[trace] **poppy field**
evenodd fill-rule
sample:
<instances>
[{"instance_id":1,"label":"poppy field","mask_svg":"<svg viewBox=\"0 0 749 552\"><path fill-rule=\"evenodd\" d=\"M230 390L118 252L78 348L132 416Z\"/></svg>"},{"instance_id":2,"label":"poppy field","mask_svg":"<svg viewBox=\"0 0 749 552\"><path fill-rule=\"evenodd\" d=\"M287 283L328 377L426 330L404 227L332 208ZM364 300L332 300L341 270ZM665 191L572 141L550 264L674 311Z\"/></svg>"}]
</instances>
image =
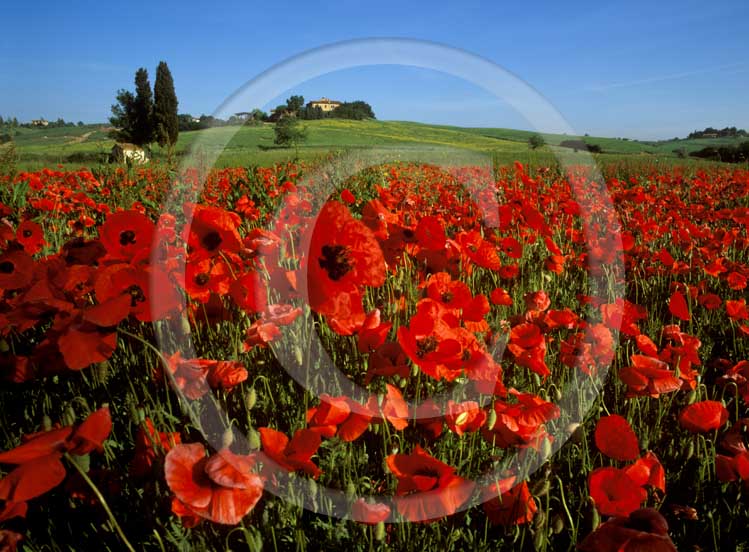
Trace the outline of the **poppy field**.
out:
<instances>
[{"instance_id":1,"label":"poppy field","mask_svg":"<svg viewBox=\"0 0 749 552\"><path fill-rule=\"evenodd\" d=\"M312 163L217 169L117 168L99 172L47 169L0 179L0 550L513 550L651 551L749 549L749 308L749 170L719 165L683 168L609 163L597 172L588 167L530 167L517 163L499 167L441 167L420 162L368 166L347 177Z\"/></svg>"}]
</instances>

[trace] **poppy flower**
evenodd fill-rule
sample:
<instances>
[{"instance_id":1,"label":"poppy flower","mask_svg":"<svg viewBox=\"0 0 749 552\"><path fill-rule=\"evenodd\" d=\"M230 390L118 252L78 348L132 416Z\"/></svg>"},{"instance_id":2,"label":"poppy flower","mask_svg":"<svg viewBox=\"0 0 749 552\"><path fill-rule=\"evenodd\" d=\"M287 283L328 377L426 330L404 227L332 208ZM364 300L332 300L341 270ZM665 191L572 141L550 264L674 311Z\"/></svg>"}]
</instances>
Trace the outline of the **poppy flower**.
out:
<instances>
[{"instance_id":1,"label":"poppy flower","mask_svg":"<svg viewBox=\"0 0 749 552\"><path fill-rule=\"evenodd\" d=\"M237 229L241 223L241 219L237 214L218 207L196 204L185 204L184 209L187 216L192 215L191 224L183 230L191 260L217 256L220 252L237 253L242 247L241 238Z\"/></svg>"},{"instance_id":2,"label":"poppy flower","mask_svg":"<svg viewBox=\"0 0 749 552\"><path fill-rule=\"evenodd\" d=\"M490 295L490 300L492 304L502 306L509 306L513 304L513 300L509 294L505 289L501 288L495 288Z\"/></svg>"},{"instance_id":3,"label":"poppy flower","mask_svg":"<svg viewBox=\"0 0 749 552\"><path fill-rule=\"evenodd\" d=\"M164 453L170 451L173 446L181 443L181 437L179 432L161 432L156 430L153 423L150 418L146 418L139 427L134 439L135 445L135 453L132 461L130 465L130 475L135 478L139 479L144 477L151 473L153 464L159 453Z\"/></svg>"},{"instance_id":4,"label":"poppy flower","mask_svg":"<svg viewBox=\"0 0 749 552\"><path fill-rule=\"evenodd\" d=\"M350 205L356 202L356 198L355 197L351 191L347 189L343 189L345 190L342 190L340 196L342 201L346 202L345 203Z\"/></svg>"},{"instance_id":5,"label":"poppy flower","mask_svg":"<svg viewBox=\"0 0 749 552\"><path fill-rule=\"evenodd\" d=\"M137 268L128 264L113 264L100 270L96 277L94 287L97 300L102 305L107 304L106 310L112 311L107 317L116 323L131 314L144 323L162 319L178 310L181 304L181 298L175 284L171 280L168 274L158 267Z\"/></svg>"},{"instance_id":6,"label":"poppy flower","mask_svg":"<svg viewBox=\"0 0 749 552\"><path fill-rule=\"evenodd\" d=\"M391 454L386 459L387 466L398 480L394 502L400 514L410 522L424 522L433 521L452 514L469 499L473 492L475 483L457 476L454 468L438 460L417 445L411 454Z\"/></svg>"},{"instance_id":7,"label":"poppy flower","mask_svg":"<svg viewBox=\"0 0 749 552\"><path fill-rule=\"evenodd\" d=\"M19 224L16 233L16 240L22 245L24 249L29 255L33 255L39 252L42 247L45 243L42 227L38 224L29 220L25 220Z\"/></svg>"},{"instance_id":8,"label":"poppy flower","mask_svg":"<svg viewBox=\"0 0 749 552\"><path fill-rule=\"evenodd\" d=\"M682 320L687 321L691 318L686 300L683 294L676 290L672 295L669 301L669 310L672 315Z\"/></svg>"},{"instance_id":9,"label":"poppy flower","mask_svg":"<svg viewBox=\"0 0 749 552\"><path fill-rule=\"evenodd\" d=\"M290 472L301 470L316 479L323 472L312 462L311 458L317 451L321 442L320 433L310 429L298 429L291 440L283 433L266 427L258 428L263 452L278 465ZM264 473L269 470L270 466L264 467Z\"/></svg>"},{"instance_id":10,"label":"poppy flower","mask_svg":"<svg viewBox=\"0 0 749 552\"><path fill-rule=\"evenodd\" d=\"M149 218L135 210L128 210L110 214L99 229L99 238L109 257L113 260L132 262L136 262L147 259L150 255L155 229L155 225Z\"/></svg>"},{"instance_id":11,"label":"poppy flower","mask_svg":"<svg viewBox=\"0 0 749 552\"><path fill-rule=\"evenodd\" d=\"M679 416L679 424L685 429L694 433L704 433L718 429L724 425L728 419L728 411L719 401L704 400L706 401L697 402L690 405L683 409Z\"/></svg>"},{"instance_id":12,"label":"poppy flower","mask_svg":"<svg viewBox=\"0 0 749 552\"><path fill-rule=\"evenodd\" d=\"M88 454L94 451L103 452L103 443L109 435L112 429L112 421L108 405L103 407L92 413L78 426L75 428L67 440L67 448L69 453L77 455L83 455Z\"/></svg>"},{"instance_id":13,"label":"poppy flower","mask_svg":"<svg viewBox=\"0 0 749 552\"><path fill-rule=\"evenodd\" d=\"M304 248L307 254L307 270L309 302L311 308L322 314L333 314L336 310L336 301L340 294L357 293L362 286L380 287L385 281L385 262L380 246L369 228L353 217L348 209L343 204L330 200L323 206L308 238L308 247Z\"/></svg>"},{"instance_id":14,"label":"poppy flower","mask_svg":"<svg viewBox=\"0 0 749 552\"><path fill-rule=\"evenodd\" d=\"M8 250L0 256L0 290L10 290L22 288L31 284L33 275L34 266L34 262L29 254L19 250Z\"/></svg>"},{"instance_id":15,"label":"poppy flower","mask_svg":"<svg viewBox=\"0 0 749 552\"><path fill-rule=\"evenodd\" d=\"M676 552L676 548L668 535L668 524L661 514L651 508L633 510L628 516L619 516L611 519L602 524L592 533L585 538L577 547L581 552L633 552L646 550L650 552Z\"/></svg>"},{"instance_id":16,"label":"poppy flower","mask_svg":"<svg viewBox=\"0 0 749 552\"><path fill-rule=\"evenodd\" d=\"M361 497L352 504L351 513L352 518L356 521L370 525L374 525L380 522L384 522L390 516L391 510L388 505L379 503L369 503Z\"/></svg>"},{"instance_id":17,"label":"poppy flower","mask_svg":"<svg viewBox=\"0 0 749 552\"><path fill-rule=\"evenodd\" d=\"M515 486L515 476L492 483L482 491L483 509L492 524L506 526L521 525L532 521L537 511L537 506L525 481Z\"/></svg>"},{"instance_id":18,"label":"poppy flower","mask_svg":"<svg viewBox=\"0 0 749 552\"><path fill-rule=\"evenodd\" d=\"M387 421L391 423L396 430L403 430L408 424L409 410L408 406L404 400L400 391L394 386L390 384L386 384L386 394L380 407L382 414Z\"/></svg>"},{"instance_id":19,"label":"poppy flower","mask_svg":"<svg viewBox=\"0 0 749 552\"><path fill-rule=\"evenodd\" d=\"M61 454L55 453L39 457L25 462L14 469L0 480L0 500L12 503L20 503L42 495L58 485L65 479L66 471L60 460Z\"/></svg>"},{"instance_id":20,"label":"poppy flower","mask_svg":"<svg viewBox=\"0 0 749 552\"><path fill-rule=\"evenodd\" d=\"M375 309L368 313L362 325L357 334L357 344L358 350L362 353L370 353L374 351L384 343L388 333L392 326L392 322L381 322L380 309Z\"/></svg>"},{"instance_id":21,"label":"poppy flower","mask_svg":"<svg viewBox=\"0 0 749 552\"><path fill-rule=\"evenodd\" d=\"M638 509L647 497L646 491L632 480L625 471L611 467L604 467L593 470L589 477L589 491L597 509L602 514L616 516L626 516Z\"/></svg>"},{"instance_id":22,"label":"poppy flower","mask_svg":"<svg viewBox=\"0 0 749 552\"><path fill-rule=\"evenodd\" d=\"M627 420L621 416L615 414L603 417L599 420L596 426L594 437L596 445L601 452L605 455L616 460L625 461L630 461L635 459L639 454L639 447L637 437Z\"/></svg>"},{"instance_id":23,"label":"poppy flower","mask_svg":"<svg viewBox=\"0 0 749 552\"><path fill-rule=\"evenodd\" d=\"M681 388L682 383L680 379L676 377L668 364L658 359L647 356L633 354L630 358L632 365L621 369L618 376L628 387L628 396L650 395L652 397L657 397L661 394L672 392Z\"/></svg>"},{"instance_id":24,"label":"poppy flower","mask_svg":"<svg viewBox=\"0 0 749 552\"><path fill-rule=\"evenodd\" d=\"M653 452L648 451L645 455L638 459L632 464L624 469L628 476L637 484L641 487L647 485L660 490L664 493L666 492L666 486L665 471L657 457Z\"/></svg>"},{"instance_id":25,"label":"poppy flower","mask_svg":"<svg viewBox=\"0 0 749 552\"><path fill-rule=\"evenodd\" d=\"M469 401L462 403L456 403L450 399L445 416L445 421L448 428L459 436L467 432L474 432L481 428L486 421L487 417L486 411L480 408L478 404L474 401Z\"/></svg>"},{"instance_id":26,"label":"poppy flower","mask_svg":"<svg viewBox=\"0 0 749 552\"><path fill-rule=\"evenodd\" d=\"M252 510L262 496L263 484L259 476L251 472L254 462L250 457L238 456L225 449L208 458L204 446L199 443L177 445L166 455L164 468L166 483L185 509L193 514L217 523L231 525L237 525L247 513ZM176 513L182 513L179 507Z\"/></svg>"}]
</instances>

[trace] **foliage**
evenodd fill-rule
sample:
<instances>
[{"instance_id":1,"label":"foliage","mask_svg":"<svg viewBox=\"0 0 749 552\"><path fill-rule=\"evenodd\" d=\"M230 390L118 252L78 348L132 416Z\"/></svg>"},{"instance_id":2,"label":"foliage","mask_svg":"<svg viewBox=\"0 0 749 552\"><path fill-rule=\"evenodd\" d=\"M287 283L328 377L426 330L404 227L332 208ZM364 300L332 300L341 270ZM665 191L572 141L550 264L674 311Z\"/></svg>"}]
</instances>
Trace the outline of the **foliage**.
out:
<instances>
[{"instance_id":1,"label":"foliage","mask_svg":"<svg viewBox=\"0 0 749 552\"><path fill-rule=\"evenodd\" d=\"M156 140L161 147L167 146L171 148L176 144L179 132L178 105L172 75L165 61L161 61L158 66L154 86L154 103L153 120Z\"/></svg>"},{"instance_id":2,"label":"foliage","mask_svg":"<svg viewBox=\"0 0 749 552\"><path fill-rule=\"evenodd\" d=\"M749 140L734 147L729 146L713 147L707 147L697 151L690 153L691 156L701 158L730 163L743 163L749 161Z\"/></svg>"},{"instance_id":3,"label":"foliage","mask_svg":"<svg viewBox=\"0 0 749 552\"><path fill-rule=\"evenodd\" d=\"M544 137L539 134L533 134L528 140L529 147L534 150L544 146L546 143Z\"/></svg>"},{"instance_id":4,"label":"foliage","mask_svg":"<svg viewBox=\"0 0 749 552\"><path fill-rule=\"evenodd\" d=\"M297 118L292 115L284 115L278 119L274 127L274 143L286 147L292 146L296 148L307 139L307 129L303 127Z\"/></svg>"}]
</instances>

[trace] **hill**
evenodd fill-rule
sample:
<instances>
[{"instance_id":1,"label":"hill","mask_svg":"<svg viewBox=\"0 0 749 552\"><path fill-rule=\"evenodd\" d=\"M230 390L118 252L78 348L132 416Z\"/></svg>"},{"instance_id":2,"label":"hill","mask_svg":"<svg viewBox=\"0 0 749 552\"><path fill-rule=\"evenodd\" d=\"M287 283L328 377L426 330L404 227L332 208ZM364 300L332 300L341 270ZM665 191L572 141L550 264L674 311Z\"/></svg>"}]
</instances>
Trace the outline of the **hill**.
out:
<instances>
[{"instance_id":1,"label":"hill","mask_svg":"<svg viewBox=\"0 0 749 552\"><path fill-rule=\"evenodd\" d=\"M376 147L396 152L410 150L444 152L457 150L464 156L493 154L503 161L551 158L553 150L562 142L576 137L557 134L543 134L549 147L530 151L527 142L534 132L521 130L448 126L399 121L324 119L302 122L308 128L308 139L299 150L301 159L315 158L335 150ZM61 164L79 167L105 162L114 141L107 136L107 125L86 125L77 127L19 129L14 139L23 169ZM295 151L276 147L272 123L255 126L227 126L180 133L176 149L178 155L182 155L197 144L207 153L220 153L217 166L262 165L289 159ZM598 145L604 153L604 158L633 155L678 160L677 150L683 150L686 154L709 146L736 145L742 141L742 137L701 138L653 142L601 137L582 137L586 143ZM220 152L216 151L227 138L229 144ZM155 157L163 155L155 145Z\"/></svg>"}]
</instances>

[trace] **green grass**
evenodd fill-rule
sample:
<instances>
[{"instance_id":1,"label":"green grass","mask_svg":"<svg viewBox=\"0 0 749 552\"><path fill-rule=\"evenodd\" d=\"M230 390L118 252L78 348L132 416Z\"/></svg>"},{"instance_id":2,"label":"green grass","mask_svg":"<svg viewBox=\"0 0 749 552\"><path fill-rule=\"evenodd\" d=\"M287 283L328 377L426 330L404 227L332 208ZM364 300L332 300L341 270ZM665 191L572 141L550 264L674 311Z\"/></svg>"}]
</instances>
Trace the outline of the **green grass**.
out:
<instances>
[{"instance_id":1,"label":"green grass","mask_svg":"<svg viewBox=\"0 0 749 552\"><path fill-rule=\"evenodd\" d=\"M357 121L330 119L302 122L308 131L308 138L299 148L298 155L301 160L311 160L325 156L328 152L364 148L376 148L395 159L404 152L421 151L427 156L468 156L473 164L480 158L489 159L493 155L502 162L553 162L555 151L570 152L554 148L562 141L574 137L557 134L544 134L548 147L533 152L527 145L528 138L535 132L500 128L476 128L426 124L402 121ZM105 125L85 125L81 127L20 129L14 139L20 159L20 169L31 170L61 164L67 168L89 167L104 162L114 142L108 135ZM217 167L259 165L268 165L293 159L298 153L292 148L281 148L275 145L272 123L252 127L223 127L181 133L176 148L177 156L182 156L198 145L208 155L218 154ZM741 138L723 138L652 142L596 137L583 137L586 142L600 146L605 153L599 158L604 161L620 161L622 157L643 157L668 163L677 160L682 164L686 161L677 157L673 150L683 149L688 153L709 146L734 145L740 142ZM165 157L165 152L155 145L154 150L156 158Z\"/></svg>"}]
</instances>

